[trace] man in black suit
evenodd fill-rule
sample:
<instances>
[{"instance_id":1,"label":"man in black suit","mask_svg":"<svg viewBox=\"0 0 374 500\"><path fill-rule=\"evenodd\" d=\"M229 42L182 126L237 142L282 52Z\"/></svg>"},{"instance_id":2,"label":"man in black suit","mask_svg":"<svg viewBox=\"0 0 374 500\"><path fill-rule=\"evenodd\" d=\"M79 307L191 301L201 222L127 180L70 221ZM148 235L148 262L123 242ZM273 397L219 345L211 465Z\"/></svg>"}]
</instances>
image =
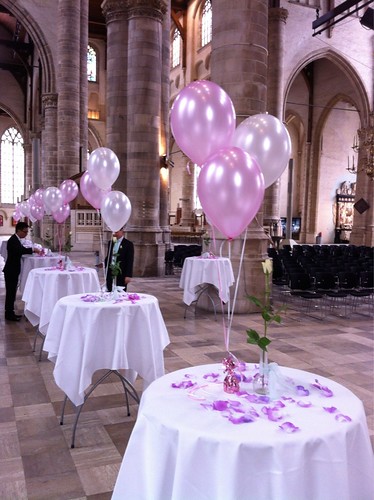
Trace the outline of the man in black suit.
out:
<instances>
[{"instance_id":1,"label":"man in black suit","mask_svg":"<svg viewBox=\"0 0 374 500\"><path fill-rule=\"evenodd\" d=\"M3 270L4 274L6 290L5 309L5 319L9 321L19 321L22 316L16 315L14 311L14 305L16 297L19 276L21 269L21 257L25 254L32 254L34 249L24 247L21 240L27 237L29 226L24 222L17 222L15 229L15 233L9 239L7 243L7 259Z\"/></svg>"},{"instance_id":2,"label":"man in black suit","mask_svg":"<svg viewBox=\"0 0 374 500\"><path fill-rule=\"evenodd\" d=\"M108 253L105 261L106 281L108 291L112 291L112 284L113 280L111 266L114 262L114 259L119 264L120 272L117 277L117 286L124 287L125 292L127 289L127 284L130 282L133 275L134 247L133 243L124 237L124 229L121 229L113 233L113 239L108 244Z\"/></svg>"}]
</instances>

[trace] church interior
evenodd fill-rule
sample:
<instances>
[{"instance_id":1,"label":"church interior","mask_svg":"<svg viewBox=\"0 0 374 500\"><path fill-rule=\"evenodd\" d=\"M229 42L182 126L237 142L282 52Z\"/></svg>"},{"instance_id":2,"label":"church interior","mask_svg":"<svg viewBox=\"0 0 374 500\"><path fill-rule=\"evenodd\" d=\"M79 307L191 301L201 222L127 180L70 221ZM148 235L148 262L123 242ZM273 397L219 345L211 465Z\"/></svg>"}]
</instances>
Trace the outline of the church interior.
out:
<instances>
[{"instance_id":1,"label":"church interior","mask_svg":"<svg viewBox=\"0 0 374 500\"><path fill-rule=\"evenodd\" d=\"M118 219L101 204L111 191L131 203L121 225L134 245L134 270L129 292L156 296L171 341L163 351L164 373L222 361L228 351L246 363L258 363L258 351L246 340L246 329L262 329L263 317L248 296L268 297L262 264L269 257L272 261L271 305L281 310L281 324L271 323L269 357L275 363L327 377L349 389L362 401L371 442L374 447L373 279L374 217L374 106L373 57L374 1L358 0L59 0L50 2L0 0L0 219L1 269L7 257L2 251L20 219L30 224L30 240L60 254L63 246L75 265L96 268L101 286L106 282L101 264ZM35 333L35 328L26 317L11 325L1 314L0 351L0 499L106 500L112 498L125 450L137 419L139 404L130 400L130 417L126 413L122 384L111 376L93 392L83 409L77 429L75 449L70 447L75 408L68 403L64 425L59 425L64 393L54 381L53 366ZM207 109L206 129L202 111L195 136L191 124L181 118L173 123L184 92L194 88L201 92L205 87L216 88L232 102L235 130L254 119L278 123L289 144L286 161L271 143L277 136L270 134L264 173L280 164L274 180L262 185L261 199L248 220L233 236L222 228L238 226L246 208L260 188L228 188L226 184L207 207L202 175L211 157L198 161L200 152L217 140L220 123L217 108ZM181 283L184 261L202 255L230 259L235 283L231 286L228 304L217 307L209 294L206 301L190 306L185 304ZM64 181L74 181L79 189L59 220L52 211L30 203L41 193L58 191ZM115 154L119 172L111 184L104 174L98 186L87 179L96 152L105 148ZM25 305L19 290L15 308L22 316ZM5 303L4 273L0 275L0 303ZM140 395L144 389L139 376L133 384ZM323 273L333 275L333 283L323 284ZM227 209L219 207L228 194ZM191 135L190 149L183 147ZM254 156L251 165L262 163Z\"/></svg>"}]
</instances>

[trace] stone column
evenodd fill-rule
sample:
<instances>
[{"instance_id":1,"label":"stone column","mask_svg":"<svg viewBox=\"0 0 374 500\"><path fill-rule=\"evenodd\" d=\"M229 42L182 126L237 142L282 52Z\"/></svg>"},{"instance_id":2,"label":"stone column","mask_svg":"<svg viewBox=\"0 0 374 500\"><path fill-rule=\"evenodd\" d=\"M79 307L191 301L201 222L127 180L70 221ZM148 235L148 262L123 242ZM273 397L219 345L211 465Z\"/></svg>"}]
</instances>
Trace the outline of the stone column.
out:
<instances>
[{"instance_id":1,"label":"stone column","mask_svg":"<svg viewBox=\"0 0 374 500\"><path fill-rule=\"evenodd\" d=\"M159 153L169 155L170 151L169 140L169 117L170 95L170 85L169 81L170 67L170 31L171 23L170 0L167 0L166 12L163 18L162 29L162 60L161 83L161 118L160 149ZM163 242L168 246L171 241L171 234L168 215L169 211L169 170L161 173L166 175L160 175L160 197L159 220L160 226L163 231Z\"/></svg>"},{"instance_id":2,"label":"stone column","mask_svg":"<svg viewBox=\"0 0 374 500\"><path fill-rule=\"evenodd\" d=\"M57 94L51 93L42 95L43 117L44 127L41 136L42 155L41 174L41 184L44 188L58 185L58 164L57 153L58 149L57 142L57 103L58 101Z\"/></svg>"},{"instance_id":3,"label":"stone column","mask_svg":"<svg viewBox=\"0 0 374 500\"><path fill-rule=\"evenodd\" d=\"M183 171L182 186L182 198L180 198L182 213L181 220L179 226L183 226L188 231L193 227L194 223L193 209L194 209L193 199L194 187L194 179L195 165L190 162L190 172L188 172L186 167ZM183 155L186 160L188 159Z\"/></svg>"},{"instance_id":4,"label":"stone column","mask_svg":"<svg viewBox=\"0 0 374 500\"><path fill-rule=\"evenodd\" d=\"M269 8L269 21L268 46L269 50L268 67L269 67L268 76L267 110L271 115L275 116L282 121L283 117L284 88L283 83L283 65L285 46L285 30L288 12L285 8ZM280 180L278 180L265 190L265 197L263 205L263 209L264 225L270 226L273 220L280 220Z\"/></svg>"},{"instance_id":5,"label":"stone column","mask_svg":"<svg viewBox=\"0 0 374 500\"><path fill-rule=\"evenodd\" d=\"M128 101L127 142L128 146L127 161L127 189L132 205L132 213L127 232L135 247L134 275L143 276L160 275L164 273L164 260L165 246L162 242L162 233L159 221L160 189L160 144L161 122L160 117L161 107L162 39L162 22L167 10L163 0L129 0L128 5L129 24L128 31Z\"/></svg>"},{"instance_id":6,"label":"stone column","mask_svg":"<svg viewBox=\"0 0 374 500\"><path fill-rule=\"evenodd\" d=\"M87 164L88 136L88 86L87 63L88 33L88 0L81 0L80 25L80 34L81 32L80 41L80 151L79 158L81 163L79 167L83 172L86 168Z\"/></svg>"},{"instance_id":7,"label":"stone column","mask_svg":"<svg viewBox=\"0 0 374 500\"><path fill-rule=\"evenodd\" d=\"M122 191L131 199L132 194L127 192L127 116L128 112L127 107L128 101L127 86L128 64L128 0L105 0L102 4L102 9L106 20L107 32L107 61L106 102L106 129L107 147L116 153L120 163L120 174L115 184L115 189Z\"/></svg>"},{"instance_id":8,"label":"stone column","mask_svg":"<svg viewBox=\"0 0 374 500\"><path fill-rule=\"evenodd\" d=\"M81 76L80 72L81 58L80 37L81 31L80 2L76 0L59 0L57 25L58 29L58 70L57 74L58 102L58 181L62 181L79 172L80 123L80 92Z\"/></svg>"},{"instance_id":9,"label":"stone column","mask_svg":"<svg viewBox=\"0 0 374 500\"><path fill-rule=\"evenodd\" d=\"M212 4L213 12L213 33L211 63L211 72L212 80L222 87L230 96L233 101L237 115L246 116L266 111L268 59L268 0L244 0L235 3L235 8L226 0L214 0ZM259 310L246 298L247 294L260 296L264 293L265 282L261 262L266 256L268 240L262 228L262 215L261 210L257 215L257 221L252 222L249 227L242 272L238 290L238 296L235 311L239 313ZM238 273L241 247L243 242L242 238L236 238L232 244L232 261L235 277Z\"/></svg>"},{"instance_id":10,"label":"stone column","mask_svg":"<svg viewBox=\"0 0 374 500\"><path fill-rule=\"evenodd\" d=\"M371 206L361 214L355 208L354 213L353 224L350 243L354 245L374 246L374 210L373 206L374 192L373 167L372 162L371 171L371 179L367 174L367 167L370 155L374 153L372 148L370 152L370 144L365 145L367 137L373 138L374 132L374 127L369 127L358 130L359 147L358 162L358 171L356 183L356 191L355 202L363 199ZM371 148L374 147L371 143Z\"/></svg>"},{"instance_id":11,"label":"stone column","mask_svg":"<svg viewBox=\"0 0 374 500\"><path fill-rule=\"evenodd\" d=\"M26 142L25 144L24 142L25 164L25 170L26 174L25 179L25 186L24 191L26 198L29 198L32 193L32 185L33 187L32 178L32 145L30 142Z\"/></svg>"}]
</instances>

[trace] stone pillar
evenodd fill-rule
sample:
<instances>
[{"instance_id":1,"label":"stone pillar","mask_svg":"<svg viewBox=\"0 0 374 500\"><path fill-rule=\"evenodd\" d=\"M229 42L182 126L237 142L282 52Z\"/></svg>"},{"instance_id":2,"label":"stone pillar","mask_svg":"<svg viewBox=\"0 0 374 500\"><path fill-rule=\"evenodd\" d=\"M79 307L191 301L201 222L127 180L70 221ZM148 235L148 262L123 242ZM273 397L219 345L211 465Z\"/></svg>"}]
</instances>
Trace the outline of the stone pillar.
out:
<instances>
[{"instance_id":1,"label":"stone pillar","mask_svg":"<svg viewBox=\"0 0 374 500\"><path fill-rule=\"evenodd\" d=\"M164 274L164 259L165 247L162 243L162 233L159 220L160 190L160 144L161 123L160 118L161 104L162 36L162 22L167 10L163 0L129 0L128 5L129 24L128 32L128 100L127 143L128 147L127 158L127 188L132 205L132 213L127 230L128 236L135 244L134 276L147 276Z\"/></svg>"},{"instance_id":2,"label":"stone pillar","mask_svg":"<svg viewBox=\"0 0 374 500\"><path fill-rule=\"evenodd\" d=\"M57 103L58 101L57 94L51 93L42 95L43 117L44 127L42 131L41 139L42 151L41 178L41 184L44 188L58 185L58 168L57 153L58 149L57 142Z\"/></svg>"},{"instance_id":3,"label":"stone pillar","mask_svg":"<svg viewBox=\"0 0 374 500\"><path fill-rule=\"evenodd\" d=\"M194 184L194 174L196 166L190 162L190 172L188 172L186 167L183 172L182 185L182 198L180 198L182 213L181 220L178 226L183 226L187 230L191 230L194 224L194 219L193 212L194 206L193 202ZM187 160L187 157L184 158Z\"/></svg>"},{"instance_id":4,"label":"stone pillar","mask_svg":"<svg viewBox=\"0 0 374 500\"><path fill-rule=\"evenodd\" d=\"M170 85L169 81L170 67L170 30L171 24L170 1L168 1L166 6L167 10L164 16L162 26L162 61L161 84L161 122L160 145L160 149L159 153L169 155L169 117L170 95ZM171 241L171 234L169 222L169 168L166 172L161 170L160 181L160 196L159 219L160 227L163 232L163 242L168 246Z\"/></svg>"},{"instance_id":5,"label":"stone pillar","mask_svg":"<svg viewBox=\"0 0 374 500\"><path fill-rule=\"evenodd\" d=\"M354 210L353 226L350 241L351 244L359 246L374 246L374 210L373 206L374 192L373 165L372 163L374 127L369 127L358 130L359 147L358 160L358 170L356 184L356 190L355 203L361 199L366 201L370 207L361 214L356 210ZM368 166L369 159L371 156L371 170ZM371 177L367 175L367 171L371 172ZM370 144L369 137L371 137L371 152L370 149Z\"/></svg>"},{"instance_id":6,"label":"stone pillar","mask_svg":"<svg viewBox=\"0 0 374 500\"><path fill-rule=\"evenodd\" d=\"M59 0L58 5L58 70L57 74L58 102L58 181L62 181L79 172L80 123L80 92L81 76L80 71L81 59L80 36L81 30L80 1L74 0Z\"/></svg>"},{"instance_id":7,"label":"stone pillar","mask_svg":"<svg viewBox=\"0 0 374 500\"><path fill-rule=\"evenodd\" d=\"M107 55L106 108L106 129L107 147L116 153L120 163L120 174L115 184L115 189L122 191L131 199L133 193L127 193L127 116L128 112L127 107L128 101L127 86L128 64L128 0L105 0L102 4L103 13L106 19L107 33Z\"/></svg>"},{"instance_id":8,"label":"stone pillar","mask_svg":"<svg viewBox=\"0 0 374 500\"><path fill-rule=\"evenodd\" d=\"M24 142L25 164L25 170L26 174L25 179L25 186L24 191L26 198L29 198L32 193L32 145L30 142L26 142L25 144Z\"/></svg>"},{"instance_id":9,"label":"stone pillar","mask_svg":"<svg viewBox=\"0 0 374 500\"><path fill-rule=\"evenodd\" d=\"M88 0L81 0L80 25L80 34L81 32L80 41L80 150L79 155L80 163L79 167L81 171L85 170L87 166L88 134L88 86L87 63L88 33Z\"/></svg>"},{"instance_id":10,"label":"stone pillar","mask_svg":"<svg viewBox=\"0 0 374 500\"><path fill-rule=\"evenodd\" d=\"M267 110L271 115L275 116L282 121L283 117L284 88L283 83L283 65L285 46L285 30L288 12L285 8L269 8L269 18L268 47L269 51L268 66L269 67L268 76ZM271 226L272 221L276 221L280 219L280 180L278 180L266 189L263 207L263 211L264 225Z\"/></svg>"},{"instance_id":11,"label":"stone pillar","mask_svg":"<svg viewBox=\"0 0 374 500\"><path fill-rule=\"evenodd\" d=\"M235 8L226 0L214 0L212 4L213 12L213 33L211 63L211 72L212 80L222 87L230 96L234 104L237 115L246 116L266 111L268 59L268 0L262 1L244 0L235 3ZM235 311L239 313L244 312L259 311L247 298L247 294L260 296L264 293L265 282L261 262L266 256L268 240L262 228L262 212L257 213L257 221L251 222L248 232L243 265L244 269L241 275ZM237 277L239 268L241 247L243 242L242 238L236 238L232 244L232 262L235 276Z\"/></svg>"}]
</instances>

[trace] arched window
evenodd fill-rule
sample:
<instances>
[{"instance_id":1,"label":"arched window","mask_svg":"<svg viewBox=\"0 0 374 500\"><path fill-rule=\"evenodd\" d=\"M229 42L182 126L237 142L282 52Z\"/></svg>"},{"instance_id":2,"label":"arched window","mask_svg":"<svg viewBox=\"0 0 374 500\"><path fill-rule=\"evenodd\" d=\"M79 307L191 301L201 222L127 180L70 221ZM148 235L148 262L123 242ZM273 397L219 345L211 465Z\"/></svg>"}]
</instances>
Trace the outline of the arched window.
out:
<instances>
[{"instance_id":1,"label":"arched window","mask_svg":"<svg viewBox=\"0 0 374 500\"><path fill-rule=\"evenodd\" d=\"M201 46L203 47L212 41L212 5L211 0L205 0L202 12L201 23Z\"/></svg>"},{"instance_id":2,"label":"arched window","mask_svg":"<svg viewBox=\"0 0 374 500\"><path fill-rule=\"evenodd\" d=\"M87 54L87 67L88 81L91 82L96 82L97 80L97 58L96 51L92 46L88 45Z\"/></svg>"},{"instance_id":3,"label":"arched window","mask_svg":"<svg viewBox=\"0 0 374 500\"><path fill-rule=\"evenodd\" d=\"M175 29L173 33L172 44L172 50L171 48L172 53L171 60L172 64L172 68L173 68L177 67L180 63L181 43L181 37L180 33L178 29Z\"/></svg>"},{"instance_id":4,"label":"arched window","mask_svg":"<svg viewBox=\"0 0 374 500\"><path fill-rule=\"evenodd\" d=\"M19 131L13 127L9 127L3 134L1 138L1 149L0 153L1 157L1 203L15 203L21 199L21 197L24 193L24 166L25 162L24 153L23 139Z\"/></svg>"}]
</instances>

